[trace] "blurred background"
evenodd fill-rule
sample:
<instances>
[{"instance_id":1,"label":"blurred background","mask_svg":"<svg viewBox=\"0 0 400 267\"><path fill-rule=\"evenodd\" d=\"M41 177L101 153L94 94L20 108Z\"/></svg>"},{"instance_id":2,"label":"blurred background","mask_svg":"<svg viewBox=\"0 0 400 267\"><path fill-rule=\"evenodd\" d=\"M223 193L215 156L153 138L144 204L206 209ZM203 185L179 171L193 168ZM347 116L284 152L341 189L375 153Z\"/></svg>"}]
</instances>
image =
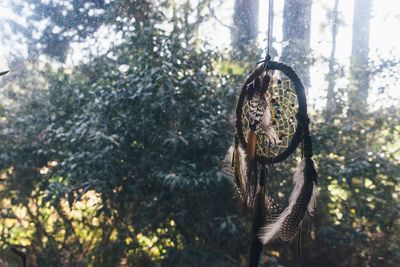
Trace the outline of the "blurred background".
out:
<instances>
[{"instance_id":1,"label":"blurred background","mask_svg":"<svg viewBox=\"0 0 400 267\"><path fill-rule=\"evenodd\" d=\"M233 112L237 95L245 78L265 55L268 6L267 0L101 0L93 1L71 0L1 0L0 5L0 71L11 70L0 82L0 266L22 266L9 248L13 247L28 254L28 266L245 266L249 251L250 218L239 211L234 191L221 163L233 139ZM393 0L274 0L272 57L294 67L306 85L316 161L319 167L321 195L308 242L299 252L295 243L273 242L265 247L260 266L400 266L399 186L400 172L400 34L400 2ZM291 188L291 177L299 157L295 155L284 163L274 166L269 181L271 195L285 207Z\"/></svg>"}]
</instances>

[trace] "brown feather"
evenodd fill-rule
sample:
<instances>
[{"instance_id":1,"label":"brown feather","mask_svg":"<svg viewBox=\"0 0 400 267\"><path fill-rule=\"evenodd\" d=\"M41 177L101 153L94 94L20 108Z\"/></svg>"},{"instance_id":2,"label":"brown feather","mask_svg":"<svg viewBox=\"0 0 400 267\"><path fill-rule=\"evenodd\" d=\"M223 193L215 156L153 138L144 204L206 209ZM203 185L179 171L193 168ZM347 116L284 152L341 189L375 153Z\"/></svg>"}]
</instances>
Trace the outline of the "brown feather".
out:
<instances>
[{"instance_id":1,"label":"brown feather","mask_svg":"<svg viewBox=\"0 0 400 267\"><path fill-rule=\"evenodd\" d=\"M247 150L247 156L248 164L249 168L251 166L253 161L255 157L256 149L256 134L254 131L250 131L248 134L247 141L248 145Z\"/></svg>"},{"instance_id":2,"label":"brown feather","mask_svg":"<svg viewBox=\"0 0 400 267\"><path fill-rule=\"evenodd\" d=\"M255 159L256 153L256 142L257 144L256 134L254 131L250 131L248 135L247 159L248 164L247 169L247 176L248 180L246 186L246 190L250 196L252 200L253 205L257 192L258 187L257 166Z\"/></svg>"}]
</instances>

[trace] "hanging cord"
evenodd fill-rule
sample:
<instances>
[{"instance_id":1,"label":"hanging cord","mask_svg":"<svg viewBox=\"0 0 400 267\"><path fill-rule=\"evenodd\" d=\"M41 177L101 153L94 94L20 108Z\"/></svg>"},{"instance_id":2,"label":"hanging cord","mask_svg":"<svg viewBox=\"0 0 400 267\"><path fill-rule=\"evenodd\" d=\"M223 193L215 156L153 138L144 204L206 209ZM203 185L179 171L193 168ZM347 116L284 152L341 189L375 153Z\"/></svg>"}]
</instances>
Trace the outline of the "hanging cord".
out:
<instances>
[{"instance_id":1,"label":"hanging cord","mask_svg":"<svg viewBox=\"0 0 400 267\"><path fill-rule=\"evenodd\" d=\"M259 262L261 254L263 249L263 245L258 237L258 233L265 220L265 183L268 170L265 165L261 167L259 179L259 183L260 191L256 194L255 208L253 214L252 226L251 235L251 240L252 246L251 244L250 252L249 267L255 267L259 266Z\"/></svg>"},{"instance_id":2,"label":"hanging cord","mask_svg":"<svg viewBox=\"0 0 400 267\"><path fill-rule=\"evenodd\" d=\"M267 57L270 53L270 49L272 41L272 35L273 11L273 0L269 0L268 13L268 24L267 41Z\"/></svg>"},{"instance_id":3,"label":"hanging cord","mask_svg":"<svg viewBox=\"0 0 400 267\"><path fill-rule=\"evenodd\" d=\"M263 244L261 242L258 237L258 233L265 220L265 209L266 187L266 182L268 174L268 169L266 165L262 165L258 182L259 182L260 192L256 195L255 208L253 216L252 229L251 237L252 243L250 251L249 267L258 267L263 248ZM271 57L269 53L271 44L272 36L271 32L272 24L272 17L273 13L272 8L273 4L273 0L269 0L268 23L267 48L266 55L265 59L257 63L257 65L264 62L264 69L266 70L268 62L270 61Z\"/></svg>"},{"instance_id":4,"label":"hanging cord","mask_svg":"<svg viewBox=\"0 0 400 267\"><path fill-rule=\"evenodd\" d=\"M269 0L268 5L268 17L267 36L267 42L266 55L265 59L262 60L257 62L256 64L265 63L264 66L265 69L267 65L267 64L271 59L270 53L270 49L272 45L272 33L273 15L273 0Z\"/></svg>"}]
</instances>

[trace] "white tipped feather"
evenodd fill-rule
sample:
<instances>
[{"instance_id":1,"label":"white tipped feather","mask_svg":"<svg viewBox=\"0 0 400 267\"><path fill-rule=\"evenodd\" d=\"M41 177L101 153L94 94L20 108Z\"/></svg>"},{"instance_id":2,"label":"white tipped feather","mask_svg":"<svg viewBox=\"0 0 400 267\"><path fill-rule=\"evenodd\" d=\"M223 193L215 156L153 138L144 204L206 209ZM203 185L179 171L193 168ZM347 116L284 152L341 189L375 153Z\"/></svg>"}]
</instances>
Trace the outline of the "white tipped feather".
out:
<instances>
[{"instance_id":1,"label":"white tipped feather","mask_svg":"<svg viewBox=\"0 0 400 267\"><path fill-rule=\"evenodd\" d=\"M275 147L278 142L279 142L279 138L272 124L272 119L271 110L269 102L269 96L267 93L267 96L264 96L267 104L262 118L261 125L262 128L265 132L268 137L269 140L272 147Z\"/></svg>"},{"instance_id":2,"label":"white tipped feather","mask_svg":"<svg viewBox=\"0 0 400 267\"><path fill-rule=\"evenodd\" d=\"M234 166L231 166L232 171L231 179L232 183L238 187L241 196L246 206L250 208L253 207L254 201L252 194L251 196L251 191L247 175L248 168L246 154L242 147L238 146L236 149L234 146L231 146L228 151L229 162L231 165L233 160ZM235 176L235 172L238 176L236 180Z\"/></svg>"},{"instance_id":3,"label":"white tipped feather","mask_svg":"<svg viewBox=\"0 0 400 267\"><path fill-rule=\"evenodd\" d=\"M232 162L234 157L235 147L233 144L232 146L230 146L226 155L224 159L224 164L230 168L231 170L233 166L232 167Z\"/></svg>"},{"instance_id":4,"label":"white tipped feather","mask_svg":"<svg viewBox=\"0 0 400 267\"><path fill-rule=\"evenodd\" d=\"M253 197L251 194L252 190L251 192L249 181L247 174L248 170L246 154L242 147L238 146L236 150L236 157L238 157L239 164L240 179L240 183L241 191L243 199L245 202L246 206L250 208L253 207L254 201Z\"/></svg>"},{"instance_id":5,"label":"white tipped feather","mask_svg":"<svg viewBox=\"0 0 400 267\"><path fill-rule=\"evenodd\" d=\"M311 216L313 216L317 205L317 201L319 196L319 191L317 186L314 182L313 184L313 189L311 197L309 203L307 207L308 214ZM318 170L318 169L314 161L312 161L313 165L317 172Z\"/></svg>"},{"instance_id":6,"label":"white tipped feather","mask_svg":"<svg viewBox=\"0 0 400 267\"><path fill-rule=\"evenodd\" d=\"M265 244L272 240L276 238L280 230L283 223L288 216L292 211L293 207L295 204L301 192L302 188L304 184L304 178L305 158L299 164L293 177L294 188L290 196L289 201L289 205L279 216L273 223L264 226L260 229L259 236L260 241Z\"/></svg>"},{"instance_id":7,"label":"white tipped feather","mask_svg":"<svg viewBox=\"0 0 400 267\"><path fill-rule=\"evenodd\" d=\"M240 166L239 167L239 172L242 183L243 182L247 180L247 162L246 155L243 149L239 146L236 148L233 146L231 146L228 151L229 161L230 165L231 164L233 160L238 160ZM232 182L236 183L235 182L234 177L232 177ZM233 169L234 171L236 167L236 166L234 164Z\"/></svg>"},{"instance_id":8,"label":"white tipped feather","mask_svg":"<svg viewBox=\"0 0 400 267\"><path fill-rule=\"evenodd\" d=\"M240 172L242 177L242 181L247 181L247 160L245 152L241 146L238 146L237 151L237 153L236 153L239 158L240 164Z\"/></svg>"},{"instance_id":9,"label":"white tipped feather","mask_svg":"<svg viewBox=\"0 0 400 267\"><path fill-rule=\"evenodd\" d=\"M313 186L313 191L311 196L310 201L307 208L309 215L313 216L317 203L317 200L319 195L319 191L316 185L314 183Z\"/></svg>"},{"instance_id":10,"label":"white tipped feather","mask_svg":"<svg viewBox=\"0 0 400 267\"><path fill-rule=\"evenodd\" d=\"M227 154L226 155L223 160L223 171L228 178L229 176L229 180L233 183L235 182L234 179L234 169L232 163L232 162L234 155L233 156L234 150L234 146L231 146L228 150Z\"/></svg>"}]
</instances>

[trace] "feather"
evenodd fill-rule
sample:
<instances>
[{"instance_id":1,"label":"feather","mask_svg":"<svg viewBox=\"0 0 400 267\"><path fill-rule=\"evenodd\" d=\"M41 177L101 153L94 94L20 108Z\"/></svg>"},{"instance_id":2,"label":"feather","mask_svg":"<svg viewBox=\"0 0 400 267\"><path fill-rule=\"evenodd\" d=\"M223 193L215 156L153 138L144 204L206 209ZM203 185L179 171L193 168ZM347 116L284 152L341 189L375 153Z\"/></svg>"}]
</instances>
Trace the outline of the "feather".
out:
<instances>
[{"instance_id":1,"label":"feather","mask_svg":"<svg viewBox=\"0 0 400 267\"><path fill-rule=\"evenodd\" d=\"M247 149L247 154L248 158L247 159L249 167L254 159L256 152L256 148L257 142L256 133L252 131L251 130L248 134L247 139L247 144L248 142Z\"/></svg>"},{"instance_id":2,"label":"feather","mask_svg":"<svg viewBox=\"0 0 400 267\"><path fill-rule=\"evenodd\" d=\"M268 138L270 145L274 148L279 141L279 138L275 130L272 125L272 119L271 110L269 102L270 96L267 91L269 84L270 79L268 75L265 75L262 82L262 88L260 88L260 77L256 78L248 87L248 95L249 102L249 113L248 117L249 121L249 127L252 132L257 132L261 129L264 131Z\"/></svg>"},{"instance_id":3,"label":"feather","mask_svg":"<svg viewBox=\"0 0 400 267\"><path fill-rule=\"evenodd\" d=\"M254 84L253 82L251 83L247 86L247 99L249 100L253 97L255 92Z\"/></svg>"},{"instance_id":4,"label":"feather","mask_svg":"<svg viewBox=\"0 0 400 267\"><path fill-rule=\"evenodd\" d=\"M262 95L266 93L270 84L270 75L269 77L268 73L265 73L264 77L263 75L261 90L260 88L260 92Z\"/></svg>"},{"instance_id":5,"label":"feather","mask_svg":"<svg viewBox=\"0 0 400 267\"><path fill-rule=\"evenodd\" d=\"M244 206L251 208L254 206L254 192L253 194L254 189L250 185L248 177L248 170L247 159L246 154L242 147L238 146L231 146L228 151L228 153L225 159L225 162L229 162L231 163L228 169L227 173L229 173L232 178L231 181L236 187L239 193L240 197L243 202Z\"/></svg>"},{"instance_id":6,"label":"feather","mask_svg":"<svg viewBox=\"0 0 400 267\"><path fill-rule=\"evenodd\" d=\"M271 111L269 103L269 94L267 93L265 97L266 99L266 103L267 103L262 119L261 123L261 127L264 131L265 132L272 147L273 147L277 146L275 145L280 142L278 135L273 127L272 122L272 118Z\"/></svg>"},{"instance_id":7,"label":"feather","mask_svg":"<svg viewBox=\"0 0 400 267\"><path fill-rule=\"evenodd\" d=\"M249 102L249 111L248 115L249 123L249 128L253 131L255 132L261 126L259 126L263 115L265 110L266 104L265 98L259 95L260 94L255 94L251 99Z\"/></svg>"},{"instance_id":8,"label":"feather","mask_svg":"<svg viewBox=\"0 0 400 267\"><path fill-rule=\"evenodd\" d=\"M254 88L256 92L259 92L260 90L261 85L261 81L260 77L256 77L254 80Z\"/></svg>"},{"instance_id":9,"label":"feather","mask_svg":"<svg viewBox=\"0 0 400 267\"><path fill-rule=\"evenodd\" d=\"M261 93L261 81L260 77L257 77L253 82L252 84L248 86L248 96L252 95L250 96L252 97L248 97L249 103L249 127L252 131L256 131L260 128L260 124L264 113L267 106L267 102L265 97L263 93Z\"/></svg>"},{"instance_id":10,"label":"feather","mask_svg":"<svg viewBox=\"0 0 400 267\"><path fill-rule=\"evenodd\" d=\"M314 183L312 194L309 203L307 207L308 214L311 216L313 216L316 208L319 195L319 191L316 185Z\"/></svg>"},{"instance_id":11,"label":"feather","mask_svg":"<svg viewBox=\"0 0 400 267\"><path fill-rule=\"evenodd\" d=\"M263 226L259 233L259 237L262 243L265 244L278 237L285 241L291 240L295 235L298 230L301 223L305 216L307 211L311 214L315 207L316 199L318 191L315 189L316 185L316 172L313 161L308 158L304 158L298 166L293 178L294 188L290 196L288 206L273 223Z\"/></svg>"},{"instance_id":12,"label":"feather","mask_svg":"<svg viewBox=\"0 0 400 267\"><path fill-rule=\"evenodd\" d=\"M256 153L257 139L256 133L254 131L250 131L248 134L247 143L248 141L247 154L247 169L246 178L247 178L245 191L246 195L246 197L251 199L250 203L245 202L247 203L245 204L250 204L250 206L248 207L252 207L254 203L254 200L256 196L258 187L257 176L257 164L255 160Z\"/></svg>"},{"instance_id":13,"label":"feather","mask_svg":"<svg viewBox=\"0 0 400 267\"><path fill-rule=\"evenodd\" d=\"M265 223L268 224L274 222L277 218L281 212L280 206L275 201L271 196L267 195L266 194L265 201Z\"/></svg>"},{"instance_id":14,"label":"feather","mask_svg":"<svg viewBox=\"0 0 400 267\"><path fill-rule=\"evenodd\" d=\"M315 162L310 158L306 158L306 173L308 172L308 179L312 181L313 183L313 188L311 196L309 203L307 207L308 214L312 216L314 215L314 213L319 195L318 186L317 188L318 182L318 178L317 169L315 165ZM307 168L309 168L309 169L307 172Z\"/></svg>"},{"instance_id":15,"label":"feather","mask_svg":"<svg viewBox=\"0 0 400 267\"><path fill-rule=\"evenodd\" d=\"M228 150L227 154L226 155L223 160L223 172L226 176L230 178L231 182L234 183L234 163L235 157L234 152L235 148L232 144Z\"/></svg>"}]
</instances>

